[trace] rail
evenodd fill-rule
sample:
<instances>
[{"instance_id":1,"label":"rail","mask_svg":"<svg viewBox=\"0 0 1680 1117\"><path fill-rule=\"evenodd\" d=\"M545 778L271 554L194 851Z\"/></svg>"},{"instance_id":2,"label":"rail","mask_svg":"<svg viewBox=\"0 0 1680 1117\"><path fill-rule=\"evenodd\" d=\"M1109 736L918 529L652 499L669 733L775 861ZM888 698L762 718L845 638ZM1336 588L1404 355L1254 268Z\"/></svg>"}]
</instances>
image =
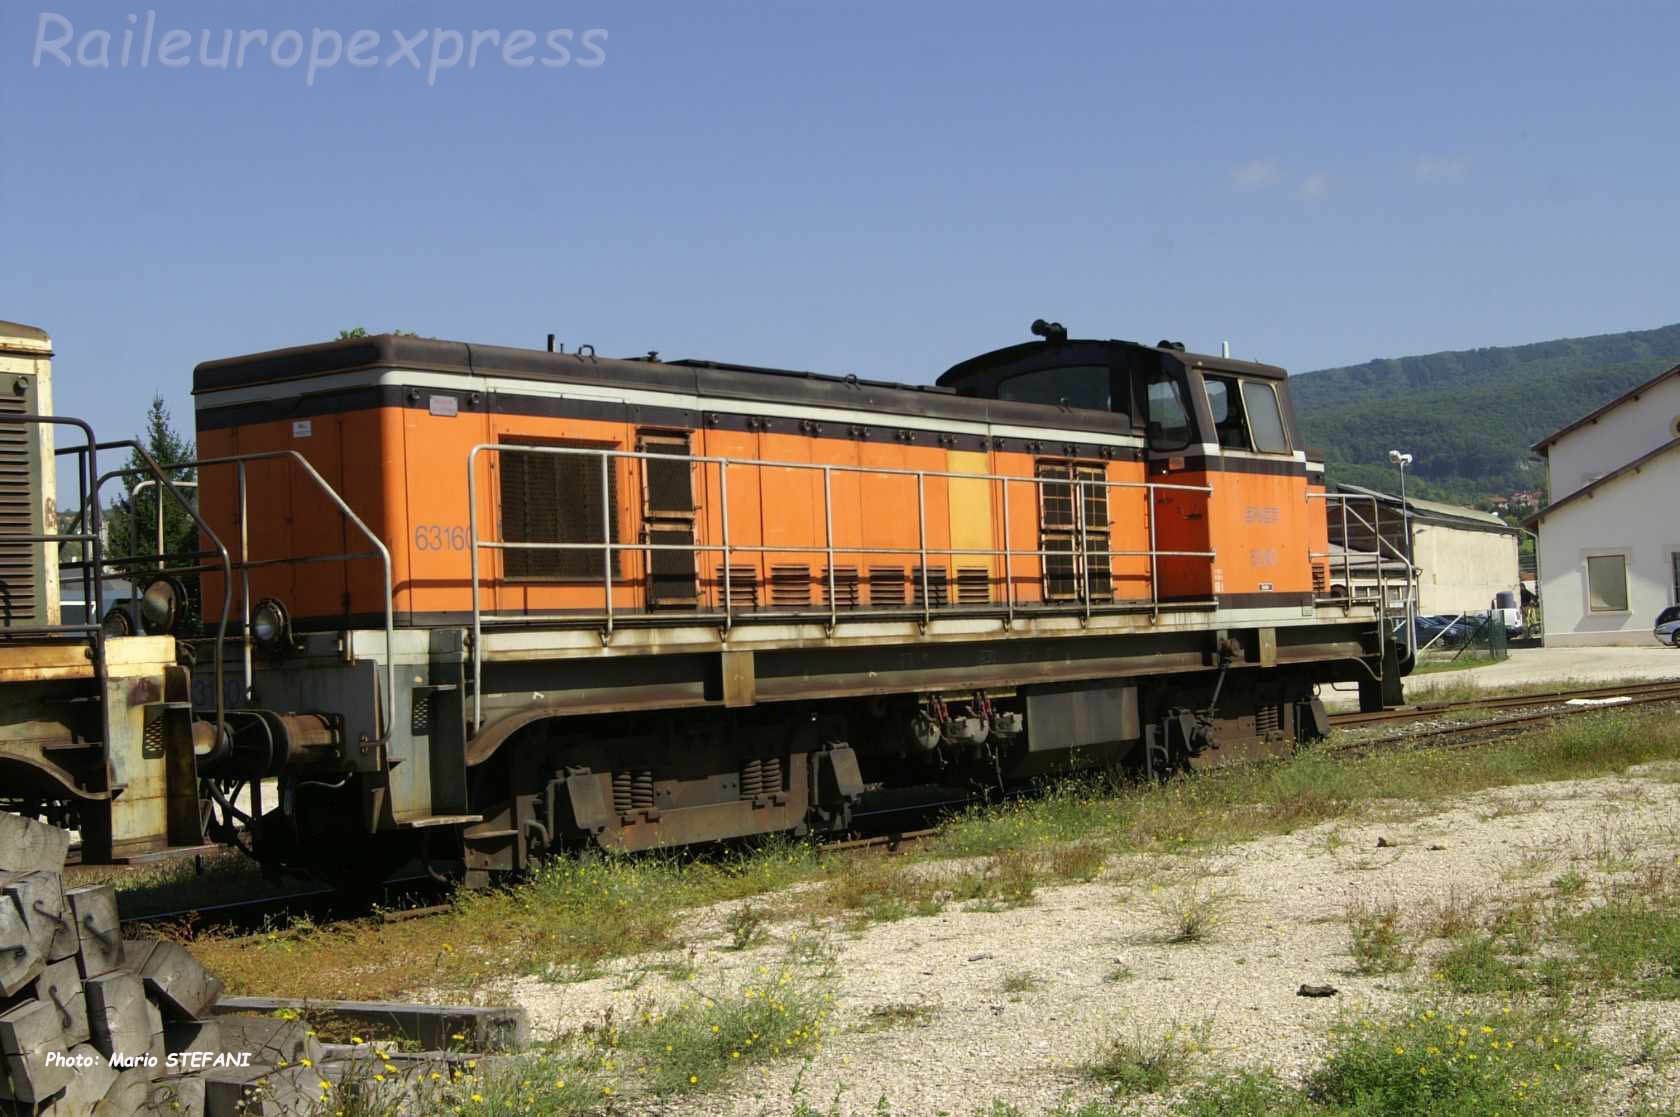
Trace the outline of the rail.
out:
<instances>
[{"instance_id":1,"label":"rail","mask_svg":"<svg viewBox=\"0 0 1680 1117\"><path fill-rule=\"evenodd\" d=\"M1322 603L1352 605L1356 599L1354 579L1355 561L1351 541L1349 518L1372 534L1376 549L1362 552L1358 564L1360 568L1374 567L1377 583L1379 617L1386 618L1390 611L1387 572L1388 561L1382 556L1385 550L1405 568L1404 593L1401 608L1405 630L1404 647L1415 653L1414 613L1416 601L1416 582L1419 571L1408 554L1404 554L1382 535L1381 501L1377 497L1360 494L1309 493L1308 498L1326 501L1327 516L1332 504L1339 504L1341 513L1341 559L1345 597L1319 598ZM1349 507L1350 502L1369 502L1371 509L1370 521ZM1334 551L1319 552L1309 551L1309 561L1328 560L1333 563L1337 557ZM1379 626L1379 650L1388 637L1387 625Z\"/></svg>"},{"instance_id":2,"label":"rail","mask_svg":"<svg viewBox=\"0 0 1680 1117\"><path fill-rule=\"evenodd\" d=\"M215 679L218 734L224 722L224 684L226 629L232 605L234 574L240 581L240 626L245 692L248 696L253 676L253 638L251 630L250 571L272 567L370 559L380 559L384 578L386 687L380 734L370 744L382 746L389 742L394 722L395 680L394 600L392 566L389 549L309 462L295 450L276 450L170 463L169 471L233 466L235 472L239 559L232 562L220 540L192 507L176 494L198 527L223 556L223 614L218 624L215 648ZM254 560L250 557L247 464L262 461L291 462L343 514L346 519L372 546L372 550ZM207 572L210 568L200 566L164 567L164 561L200 558L208 552L184 552L157 556L161 573ZM132 468L110 471L100 482L149 471L161 475L154 462L150 470ZM103 446L135 444L116 443Z\"/></svg>"},{"instance_id":3,"label":"rail","mask_svg":"<svg viewBox=\"0 0 1680 1117\"><path fill-rule=\"evenodd\" d=\"M933 605L930 559L963 557L1001 559L1006 629L1021 611L1035 614L1079 612L1085 621L1095 613L1160 611L1159 562L1162 558L1214 560L1214 551L1159 550L1155 506L1158 491L1212 494L1211 486L1112 481L1077 476L1028 477L993 473L924 470L591 448L479 443L468 454L468 501L475 731L482 723L483 598L480 551L529 550L599 552L605 611L598 614L520 614L515 623L599 624L604 640L611 638L617 618L613 597L615 554L627 551L651 556L658 552L686 553L697 558L703 554L720 554L722 611L685 613L687 620L718 621L726 634L737 621L730 558L743 555L816 554L826 556L827 613L773 612L766 619L783 621L813 617L825 619L831 634L844 618L865 621L896 615L919 616L925 626L936 616L975 615L974 605ZM599 542L541 542L488 539L480 535L479 457L509 453L595 459L600 463L602 538ZM613 540L613 464L624 459L716 468L720 542L662 543ZM800 545L734 544L730 538L729 472L737 468L805 470L822 477L823 541ZM916 487L917 547L862 546L835 541L833 480L836 473L913 479ZM929 480L994 483L1001 511L1003 548L931 547L928 542L927 487ZM835 558L846 554L919 558L920 609L840 609ZM1041 510L1046 487L1066 490L1071 507L1069 532L1078 545L1065 550L1016 548L1011 541L1010 485L1034 485ZM1106 532L1114 519L1095 526L1088 521L1088 492L1113 489L1142 491L1147 509L1149 549L1122 550L1089 547L1093 525ZM1106 560L1110 582L1115 558L1148 558L1149 597L1104 605L1093 603L1091 559ZM1015 596L1015 559L1034 558L1066 561L1066 570L1041 570L1042 575L1075 582L1077 602L1022 603ZM1172 603L1177 606L1215 604L1211 601Z\"/></svg>"}]
</instances>

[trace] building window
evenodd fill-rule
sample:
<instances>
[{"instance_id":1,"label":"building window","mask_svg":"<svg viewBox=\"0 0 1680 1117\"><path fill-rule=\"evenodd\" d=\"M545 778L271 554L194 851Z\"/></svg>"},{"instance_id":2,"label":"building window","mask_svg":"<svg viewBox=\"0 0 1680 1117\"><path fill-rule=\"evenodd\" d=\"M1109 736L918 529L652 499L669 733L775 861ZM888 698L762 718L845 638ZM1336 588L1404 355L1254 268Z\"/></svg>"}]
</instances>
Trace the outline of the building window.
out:
<instances>
[{"instance_id":1,"label":"building window","mask_svg":"<svg viewBox=\"0 0 1680 1117\"><path fill-rule=\"evenodd\" d=\"M523 453L510 448L521 446L612 450L613 444L508 437L501 442L511 450L500 454L500 511L503 542L602 544L610 528L610 541L618 543L617 504L617 469L610 458L607 467L607 490L603 500L601 456L590 454ZM600 550L515 548L503 551L505 576L511 580L554 579L604 581L605 564ZM610 562L615 579L620 574L620 552L614 550Z\"/></svg>"},{"instance_id":2,"label":"building window","mask_svg":"<svg viewBox=\"0 0 1680 1117\"><path fill-rule=\"evenodd\" d=\"M1628 593L1626 571L1626 555L1593 555L1587 558L1588 590L1588 607L1591 612L1628 612Z\"/></svg>"},{"instance_id":3,"label":"building window","mask_svg":"<svg viewBox=\"0 0 1680 1117\"><path fill-rule=\"evenodd\" d=\"M1680 605L1680 551L1676 551L1671 554L1673 599L1673 604Z\"/></svg>"}]
</instances>

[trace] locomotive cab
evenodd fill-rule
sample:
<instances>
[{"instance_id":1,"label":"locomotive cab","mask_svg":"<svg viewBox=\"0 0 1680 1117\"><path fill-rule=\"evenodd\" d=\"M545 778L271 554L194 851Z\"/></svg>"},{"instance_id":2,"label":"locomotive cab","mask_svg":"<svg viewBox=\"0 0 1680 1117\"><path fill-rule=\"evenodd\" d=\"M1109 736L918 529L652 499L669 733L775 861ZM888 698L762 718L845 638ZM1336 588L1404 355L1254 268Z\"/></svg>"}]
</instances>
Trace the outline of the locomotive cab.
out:
<instances>
[{"instance_id":1,"label":"locomotive cab","mask_svg":"<svg viewBox=\"0 0 1680 1117\"><path fill-rule=\"evenodd\" d=\"M1294 421L1282 385L1287 373L1276 366L1184 351L1182 344L1163 341L1155 346L1117 340L1069 340L1061 327L1041 321L1033 325L1046 339L994 350L955 365L938 378L937 385L969 397L1111 413L1129 420L1134 432L1146 436L1149 451L1175 455L1197 445L1205 452L1295 456Z\"/></svg>"}]
</instances>

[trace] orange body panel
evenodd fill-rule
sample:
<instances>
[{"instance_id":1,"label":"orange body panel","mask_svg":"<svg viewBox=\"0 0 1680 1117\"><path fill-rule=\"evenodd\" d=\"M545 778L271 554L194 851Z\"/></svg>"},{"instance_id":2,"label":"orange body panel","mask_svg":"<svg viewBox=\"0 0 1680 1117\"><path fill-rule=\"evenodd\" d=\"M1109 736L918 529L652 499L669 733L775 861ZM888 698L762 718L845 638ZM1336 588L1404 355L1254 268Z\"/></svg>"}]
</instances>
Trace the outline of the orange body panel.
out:
<instances>
[{"instance_id":1,"label":"orange body panel","mask_svg":"<svg viewBox=\"0 0 1680 1117\"><path fill-rule=\"evenodd\" d=\"M464 617L471 611L467 466L472 446L514 438L581 442L621 451L634 450L643 429L626 414L623 422L461 410L457 415L434 415L416 408L384 407L293 421L267 422L204 431L199 441L204 457L290 448L304 455L391 549L395 608L399 623ZM990 473L1032 479L1038 458L1022 452L950 451L936 445L704 428L690 434L693 455L833 466L829 483L838 602L883 606L919 602L918 547L949 548L1003 550L1007 510L1013 599L1028 606L1046 600L1044 571L1038 485L957 480L907 475L861 474L843 467ZM1223 592L1253 592L1265 581L1280 593L1311 588L1299 509L1302 479L1220 473L1213 501L1198 493L1158 494L1159 549L1218 549ZM728 483L730 566L750 572L758 603L828 607L829 526L822 469L730 465ZM254 561L367 550L326 498L286 462L248 464L249 556ZM250 573L251 600L273 595L306 622L354 617L361 624L383 614L382 579L377 561L267 567ZM481 605L501 616L603 611L602 578L508 580L502 550L480 550ZM985 602L1005 603L1003 555L934 556L934 602L979 604L977 581L958 582L960 571L985 572ZM1148 497L1142 488L1109 489L1109 551L1142 552L1149 550ZM723 546L721 467L712 462L691 464L696 544ZM617 540L625 544L643 542L642 462L618 458L609 464L615 475ZM207 520L237 555L236 477L231 469L206 469L201 496ZM479 538L501 540L499 479L503 453L485 452L478 457ZM618 552L613 594L615 612L646 609L646 555L627 548ZM1218 593L1206 559L1161 561L1162 596ZM1148 601L1151 563L1143 554L1109 558L1114 599ZM699 555L699 608L723 608L722 553ZM1109 482L1143 482L1142 462L1103 463ZM901 588L891 593L871 586L871 569L903 571ZM1162 477L1165 481L1200 485L1208 474ZM206 580L206 600L219 602L219 578ZM896 554L847 552L848 547L892 549ZM744 590L731 599L736 609L750 606Z\"/></svg>"}]
</instances>

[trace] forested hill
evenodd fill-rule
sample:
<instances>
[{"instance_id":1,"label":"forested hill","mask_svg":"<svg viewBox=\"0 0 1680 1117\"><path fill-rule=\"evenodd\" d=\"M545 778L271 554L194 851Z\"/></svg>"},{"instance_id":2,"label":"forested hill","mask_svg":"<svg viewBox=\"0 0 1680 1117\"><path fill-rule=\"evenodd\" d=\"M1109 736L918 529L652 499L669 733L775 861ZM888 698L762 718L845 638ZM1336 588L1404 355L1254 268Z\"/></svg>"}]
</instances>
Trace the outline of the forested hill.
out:
<instances>
[{"instance_id":1,"label":"forested hill","mask_svg":"<svg viewBox=\"0 0 1680 1117\"><path fill-rule=\"evenodd\" d=\"M1530 459L1532 443L1680 361L1680 324L1650 330L1390 359L1292 376L1291 394L1308 445L1325 451L1330 479L1392 489L1396 478L1386 452L1395 447L1416 455L1407 477L1423 479L1422 494L1467 504L1520 489L1544 488L1544 468Z\"/></svg>"}]
</instances>

